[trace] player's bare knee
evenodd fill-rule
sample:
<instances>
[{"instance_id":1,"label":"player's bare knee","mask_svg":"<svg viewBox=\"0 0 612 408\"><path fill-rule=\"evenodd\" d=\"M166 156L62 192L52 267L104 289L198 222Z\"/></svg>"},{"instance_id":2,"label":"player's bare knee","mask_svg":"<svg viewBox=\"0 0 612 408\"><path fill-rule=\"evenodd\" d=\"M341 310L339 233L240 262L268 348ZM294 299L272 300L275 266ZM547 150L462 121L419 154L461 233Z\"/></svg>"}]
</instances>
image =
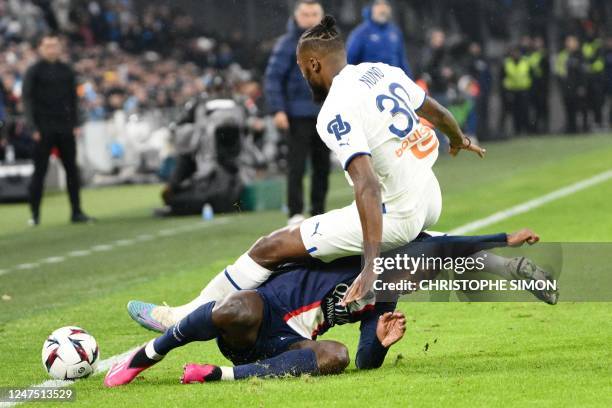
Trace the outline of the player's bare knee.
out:
<instances>
[{"instance_id":1,"label":"player's bare knee","mask_svg":"<svg viewBox=\"0 0 612 408\"><path fill-rule=\"evenodd\" d=\"M257 263L265 267L273 267L284 260L282 255L283 243L287 240L283 238L286 236L286 229L276 231L266 236L259 238L249 251L249 256Z\"/></svg>"},{"instance_id":2,"label":"player's bare knee","mask_svg":"<svg viewBox=\"0 0 612 408\"><path fill-rule=\"evenodd\" d=\"M240 291L230 295L215 305L212 316L215 326L221 329L240 328L249 328L258 325L261 319L261 297L254 291Z\"/></svg>"},{"instance_id":3,"label":"player's bare knee","mask_svg":"<svg viewBox=\"0 0 612 408\"><path fill-rule=\"evenodd\" d=\"M348 349L343 345L339 343L335 343L331 344L326 344L325 347L321 347L316 350L315 351L317 359L317 364L321 375L333 375L342 373L350 363L350 359Z\"/></svg>"}]
</instances>

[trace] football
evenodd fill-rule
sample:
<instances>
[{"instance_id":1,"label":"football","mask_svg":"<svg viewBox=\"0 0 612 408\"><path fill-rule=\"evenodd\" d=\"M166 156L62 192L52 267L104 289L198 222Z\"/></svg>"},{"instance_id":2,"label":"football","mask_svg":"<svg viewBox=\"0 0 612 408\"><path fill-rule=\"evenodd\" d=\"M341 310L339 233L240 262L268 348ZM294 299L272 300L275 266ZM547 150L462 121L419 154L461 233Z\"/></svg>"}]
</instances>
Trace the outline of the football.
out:
<instances>
[{"instance_id":1,"label":"football","mask_svg":"<svg viewBox=\"0 0 612 408\"><path fill-rule=\"evenodd\" d=\"M95 371L99 355L99 349L95 338L82 328L71 326L67 326L58 329L51 333L44 343L42 351L42 362L45 369L52 378L65 380L72 380L89 376Z\"/></svg>"}]
</instances>

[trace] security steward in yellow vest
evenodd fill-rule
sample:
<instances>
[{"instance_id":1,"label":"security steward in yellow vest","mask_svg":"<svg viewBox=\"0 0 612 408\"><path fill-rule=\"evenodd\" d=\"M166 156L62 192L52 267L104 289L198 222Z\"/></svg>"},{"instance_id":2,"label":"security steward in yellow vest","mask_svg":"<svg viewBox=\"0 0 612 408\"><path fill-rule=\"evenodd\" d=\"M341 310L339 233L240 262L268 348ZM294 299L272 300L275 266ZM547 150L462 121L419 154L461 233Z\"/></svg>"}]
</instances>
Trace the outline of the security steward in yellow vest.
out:
<instances>
[{"instance_id":1,"label":"security steward in yellow vest","mask_svg":"<svg viewBox=\"0 0 612 408\"><path fill-rule=\"evenodd\" d=\"M518 48L513 48L510 52L508 57L504 61L502 68L502 81L504 109L504 120L507 113L511 112L513 121L513 126L515 134L521 134L526 133L529 129L529 96L532 86L532 77L531 66L527 57L523 56Z\"/></svg>"}]
</instances>

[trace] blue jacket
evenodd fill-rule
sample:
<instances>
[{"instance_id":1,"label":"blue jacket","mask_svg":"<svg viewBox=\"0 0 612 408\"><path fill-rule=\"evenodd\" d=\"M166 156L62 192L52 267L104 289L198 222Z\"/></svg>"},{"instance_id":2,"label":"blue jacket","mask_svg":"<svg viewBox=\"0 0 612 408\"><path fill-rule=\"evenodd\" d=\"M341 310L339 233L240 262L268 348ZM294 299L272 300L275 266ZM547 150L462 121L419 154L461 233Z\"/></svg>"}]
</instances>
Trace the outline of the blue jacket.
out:
<instances>
[{"instance_id":1,"label":"blue jacket","mask_svg":"<svg viewBox=\"0 0 612 408\"><path fill-rule=\"evenodd\" d=\"M349 36L347 43L347 55L349 64L357 64L365 62L380 62L400 68L412 79L412 71L408 62L405 50L405 46L402 33L398 27L391 22L384 24L380 24L372 20L371 11L371 7L366 7L363 12L364 22L354 29Z\"/></svg>"},{"instance_id":2,"label":"blue jacket","mask_svg":"<svg viewBox=\"0 0 612 408\"><path fill-rule=\"evenodd\" d=\"M296 61L296 49L298 41L304 31L299 29L292 17L287 25L287 32L278 40L270 57L265 74L264 90L267 103L272 113L283 111L290 117L317 117L320 107L314 103L310 87L302 75Z\"/></svg>"}]
</instances>

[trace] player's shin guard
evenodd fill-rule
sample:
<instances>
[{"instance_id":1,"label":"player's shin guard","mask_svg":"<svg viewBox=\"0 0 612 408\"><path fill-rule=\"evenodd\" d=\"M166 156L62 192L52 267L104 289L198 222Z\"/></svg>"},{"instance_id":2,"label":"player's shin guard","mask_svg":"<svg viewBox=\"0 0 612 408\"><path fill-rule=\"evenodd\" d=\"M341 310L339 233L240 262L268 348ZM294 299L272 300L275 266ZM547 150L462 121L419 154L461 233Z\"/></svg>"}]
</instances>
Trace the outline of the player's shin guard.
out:
<instances>
[{"instance_id":1,"label":"player's shin guard","mask_svg":"<svg viewBox=\"0 0 612 408\"><path fill-rule=\"evenodd\" d=\"M204 288L199 296L191 302L185 305L173 308L172 311L176 319L180 319L184 317L201 305L213 301L219 301L234 292L240 290L255 289L268 279L272 272L256 263L246 252L233 264L220 273Z\"/></svg>"},{"instance_id":2,"label":"player's shin guard","mask_svg":"<svg viewBox=\"0 0 612 408\"><path fill-rule=\"evenodd\" d=\"M311 349L301 349L297 350L290 350L275 357L250 364L240 365L233 368L233 379L242 379L252 377L278 377L287 375L296 376L304 374L310 374L315 375L319 373L315 352ZM223 379L226 379L225 374Z\"/></svg>"},{"instance_id":3,"label":"player's shin guard","mask_svg":"<svg viewBox=\"0 0 612 408\"><path fill-rule=\"evenodd\" d=\"M214 339L218 336L218 331L213 322L212 317L212 311L216 302L209 302L199 307L170 328L162 335L153 341L153 350L157 355L164 356L172 350L194 341L206 341Z\"/></svg>"}]
</instances>

